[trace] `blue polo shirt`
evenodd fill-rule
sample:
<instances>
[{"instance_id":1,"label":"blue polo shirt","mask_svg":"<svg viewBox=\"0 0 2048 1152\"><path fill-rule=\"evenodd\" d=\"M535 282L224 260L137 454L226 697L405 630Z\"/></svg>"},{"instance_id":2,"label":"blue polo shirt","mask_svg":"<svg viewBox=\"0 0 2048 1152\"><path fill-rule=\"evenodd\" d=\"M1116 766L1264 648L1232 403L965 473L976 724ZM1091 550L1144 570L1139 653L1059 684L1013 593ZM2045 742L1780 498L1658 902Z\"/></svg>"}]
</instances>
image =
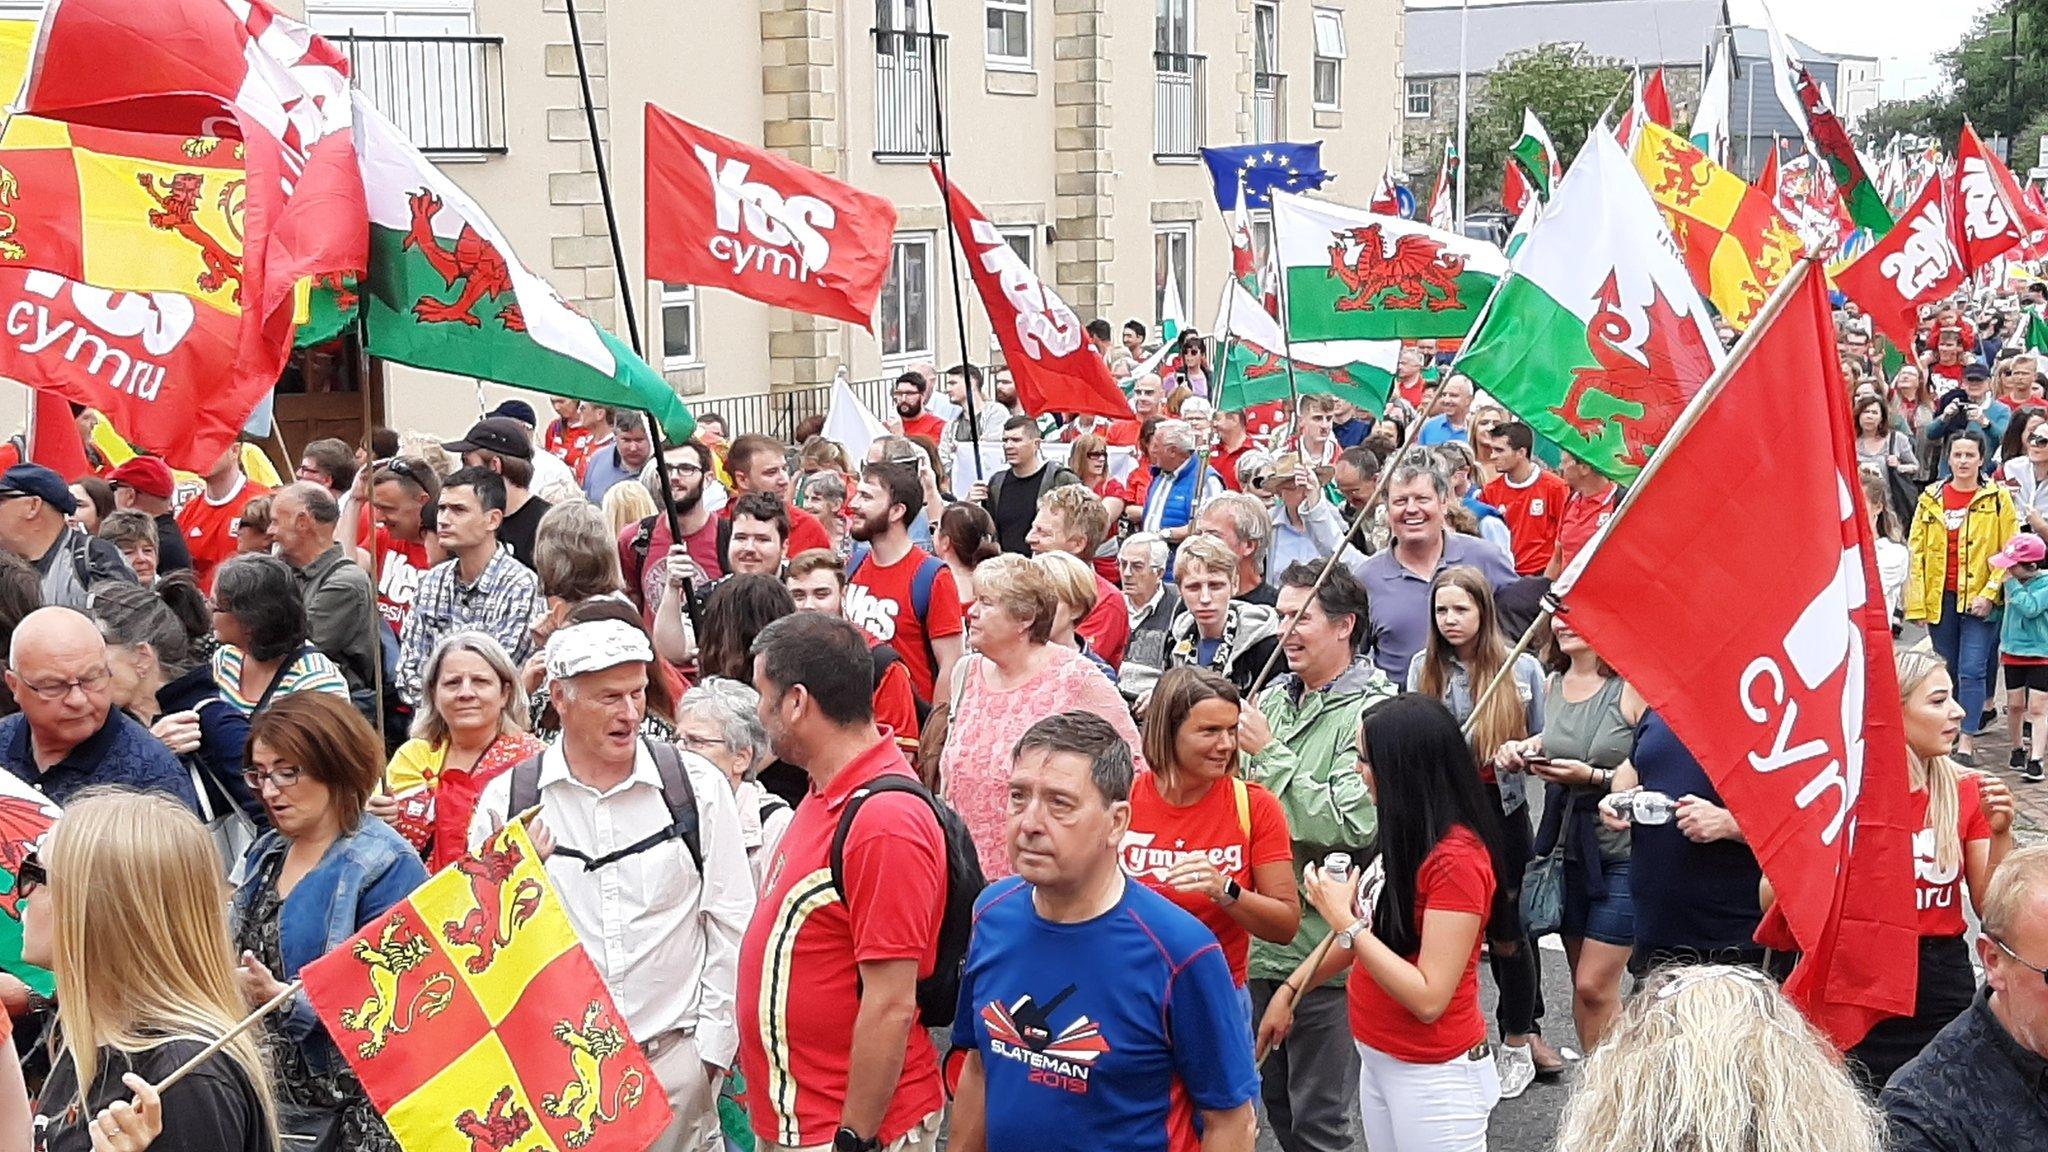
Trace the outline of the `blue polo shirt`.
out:
<instances>
[{"instance_id":1,"label":"blue polo shirt","mask_svg":"<svg viewBox=\"0 0 2048 1152\"><path fill-rule=\"evenodd\" d=\"M1123 895L1109 911L1084 923L1051 923L1036 913L1030 885L1014 876L990 886L979 899L952 1038L954 1046L978 1051L985 1071L986 1147L993 1152L1197 1152L1196 1112L1231 1110L1252 1100L1259 1087L1241 1000L1215 936L1201 922L1142 884L1125 881Z\"/></svg>"},{"instance_id":2,"label":"blue polo shirt","mask_svg":"<svg viewBox=\"0 0 2048 1152\"><path fill-rule=\"evenodd\" d=\"M0 754L7 770L61 806L75 794L91 786L114 785L166 793L196 813L198 807L189 772L173 752L122 709L111 707L101 728L47 770L39 770L34 757L30 731L25 715L17 714L0 719Z\"/></svg>"},{"instance_id":3,"label":"blue polo shirt","mask_svg":"<svg viewBox=\"0 0 2048 1152\"><path fill-rule=\"evenodd\" d=\"M1374 664L1398 682L1403 681L1414 654L1422 649L1428 639L1432 616L1428 601L1431 580L1445 568L1462 565L1477 568L1496 591L1518 579L1510 559L1492 542L1445 530L1444 546L1437 567L1426 576L1413 573L1399 563L1393 544L1366 559L1360 574L1369 598L1370 630Z\"/></svg>"}]
</instances>

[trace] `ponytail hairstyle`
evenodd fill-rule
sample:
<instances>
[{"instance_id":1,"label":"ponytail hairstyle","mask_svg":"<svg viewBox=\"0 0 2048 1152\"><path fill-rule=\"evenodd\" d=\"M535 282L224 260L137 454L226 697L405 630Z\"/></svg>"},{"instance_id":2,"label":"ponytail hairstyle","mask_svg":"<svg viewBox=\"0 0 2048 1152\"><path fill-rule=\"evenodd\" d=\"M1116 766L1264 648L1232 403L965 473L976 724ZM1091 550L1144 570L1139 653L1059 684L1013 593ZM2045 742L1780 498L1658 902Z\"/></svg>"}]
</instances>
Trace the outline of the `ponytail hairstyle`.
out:
<instances>
[{"instance_id":1,"label":"ponytail hairstyle","mask_svg":"<svg viewBox=\"0 0 2048 1152\"><path fill-rule=\"evenodd\" d=\"M1959 783L1962 772L1946 755L1923 759L1908 752L1909 787L1927 792L1927 828L1933 830L1936 847L1935 861L1938 871L1952 872L1961 866L1962 850L1959 828ZM1901 700L1911 697L1935 671L1946 671L1946 664L1933 652L1902 648L1894 656Z\"/></svg>"},{"instance_id":2,"label":"ponytail hairstyle","mask_svg":"<svg viewBox=\"0 0 2048 1152\"><path fill-rule=\"evenodd\" d=\"M1002 553L992 516L981 505L969 503L955 503L947 507L941 517L937 533L951 548L958 562L971 570Z\"/></svg>"}]
</instances>

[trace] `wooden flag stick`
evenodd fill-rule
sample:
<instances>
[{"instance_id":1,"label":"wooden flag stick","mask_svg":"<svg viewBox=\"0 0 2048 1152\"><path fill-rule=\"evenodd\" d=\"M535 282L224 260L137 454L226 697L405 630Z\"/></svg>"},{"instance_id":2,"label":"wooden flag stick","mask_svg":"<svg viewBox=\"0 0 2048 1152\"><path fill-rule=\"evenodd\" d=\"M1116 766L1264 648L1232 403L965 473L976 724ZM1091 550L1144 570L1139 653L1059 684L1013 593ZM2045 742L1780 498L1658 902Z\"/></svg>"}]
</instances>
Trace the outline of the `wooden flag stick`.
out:
<instances>
[{"instance_id":1,"label":"wooden flag stick","mask_svg":"<svg viewBox=\"0 0 2048 1152\"><path fill-rule=\"evenodd\" d=\"M294 980L269 1001L258 1007L223 1035L196 1054L154 1086L153 1090L160 1096L218 1053L228 1044L262 1020L302 989L302 981Z\"/></svg>"}]
</instances>

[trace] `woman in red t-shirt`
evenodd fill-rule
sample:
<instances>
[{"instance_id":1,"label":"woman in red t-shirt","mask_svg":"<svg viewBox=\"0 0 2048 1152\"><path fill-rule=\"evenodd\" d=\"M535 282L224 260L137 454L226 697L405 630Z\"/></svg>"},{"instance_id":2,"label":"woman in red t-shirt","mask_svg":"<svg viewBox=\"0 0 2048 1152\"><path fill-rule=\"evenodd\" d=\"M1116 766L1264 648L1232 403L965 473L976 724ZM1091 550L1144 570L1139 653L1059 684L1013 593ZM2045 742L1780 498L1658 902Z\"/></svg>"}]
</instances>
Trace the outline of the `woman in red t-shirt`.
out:
<instances>
[{"instance_id":1,"label":"woman in red t-shirt","mask_svg":"<svg viewBox=\"0 0 2048 1152\"><path fill-rule=\"evenodd\" d=\"M1994 871L2012 847L2013 797L1997 776L1959 769L1948 757L1967 718L1942 659L1929 652L1902 648L1896 655L1912 805L1924 814L1913 840L1916 902L1920 937L1918 986L1914 1014L1880 1021L1849 1054L1852 1066L1874 1092L1973 1002L1975 981L1965 936L1964 884L1973 910L1986 894Z\"/></svg>"},{"instance_id":2,"label":"woman in red t-shirt","mask_svg":"<svg viewBox=\"0 0 2048 1152\"><path fill-rule=\"evenodd\" d=\"M1129 489L1110 474L1110 445L1103 436L1085 433L1073 442L1069 465L1085 487L1102 499L1112 530L1100 544L1092 561L1097 573L1113 583L1121 578L1116 564L1122 537L1123 513L1129 502Z\"/></svg>"},{"instance_id":3,"label":"woman in red t-shirt","mask_svg":"<svg viewBox=\"0 0 2048 1152\"><path fill-rule=\"evenodd\" d=\"M1410 693L1371 709L1360 726L1358 767L1377 805L1384 883L1360 901L1360 869L1339 881L1310 864L1303 879L1306 896L1332 927L1332 936L1278 989L1259 1028L1258 1052L1262 1055L1290 1032L1295 998L1353 964L1348 986L1351 1028L1360 1056L1360 1113L1368 1146L1405 1152L1485 1152L1489 1114L1501 1095L1479 1002L1476 965L1501 866L1499 820L1457 719L1440 701Z\"/></svg>"},{"instance_id":4,"label":"woman in red t-shirt","mask_svg":"<svg viewBox=\"0 0 2048 1152\"><path fill-rule=\"evenodd\" d=\"M1166 672L1155 687L1143 730L1143 753L1148 769L1133 783L1131 824L1121 846L1124 871L1195 915L1217 936L1244 1001L1246 1026L1250 1028L1250 1002L1246 981L1250 936L1285 944L1293 939L1302 916L1293 872L1291 836L1280 803L1262 786L1240 778L1237 732L1242 697L1229 679L1203 669L1181 668Z\"/></svg>"}]
</instances>

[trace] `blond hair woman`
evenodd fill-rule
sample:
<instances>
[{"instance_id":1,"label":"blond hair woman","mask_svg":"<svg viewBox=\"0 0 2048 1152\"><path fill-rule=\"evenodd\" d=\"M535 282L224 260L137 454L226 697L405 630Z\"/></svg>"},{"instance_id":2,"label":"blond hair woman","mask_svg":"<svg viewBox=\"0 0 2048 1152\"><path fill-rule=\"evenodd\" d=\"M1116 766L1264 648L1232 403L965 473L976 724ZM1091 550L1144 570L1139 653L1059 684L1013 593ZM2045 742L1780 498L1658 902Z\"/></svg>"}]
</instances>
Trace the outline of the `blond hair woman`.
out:
<instances>
[{"instance_id":1,"label":"blond hair woman","mask_svg":"<svg viewBox=\"0 0 2048 1152\"><path fill-rule=\"evenodd\" d=\"M1858 1089L1831 1049L1765 975L1747 966L1700 966L1663 970L1635 995L1601 1046L1587 1057L1561 1117L1558 1152L1880 1152L1885 1146L1882 1116Z\"/></svg>"},{"instance_id":2,"label":"blond hair woman","mask_svg":"<svg viewBox=\"0 0 2048 1152\"><path fill-rule=\"evenodd\" d=\"M159 1152L268 1152L277 1146L269 1078L255 1036L240 1035L152 1104L147 1090L234 1026L246 1013L235 970L219 861L211 835L184 807L160 795L102 790L74 800L41 847L20 866L16 892L24 897L22 958L55 972L58 1024L51 1040L52 1069L36 1104L34 1147L41 1152L155 1149ZM8 1122L0 1147L30 1148L25 1113L20 1128ZM152 1113L163 1129L153 1142L145 1138ZM18 1067L6 1059L4 1075L18 1083ZM131 1095L142 1097L139 1110L124 1107ZM121 1125L123 1117L146 1121L139 1127Z\"/></svg>"}]
</instances>

